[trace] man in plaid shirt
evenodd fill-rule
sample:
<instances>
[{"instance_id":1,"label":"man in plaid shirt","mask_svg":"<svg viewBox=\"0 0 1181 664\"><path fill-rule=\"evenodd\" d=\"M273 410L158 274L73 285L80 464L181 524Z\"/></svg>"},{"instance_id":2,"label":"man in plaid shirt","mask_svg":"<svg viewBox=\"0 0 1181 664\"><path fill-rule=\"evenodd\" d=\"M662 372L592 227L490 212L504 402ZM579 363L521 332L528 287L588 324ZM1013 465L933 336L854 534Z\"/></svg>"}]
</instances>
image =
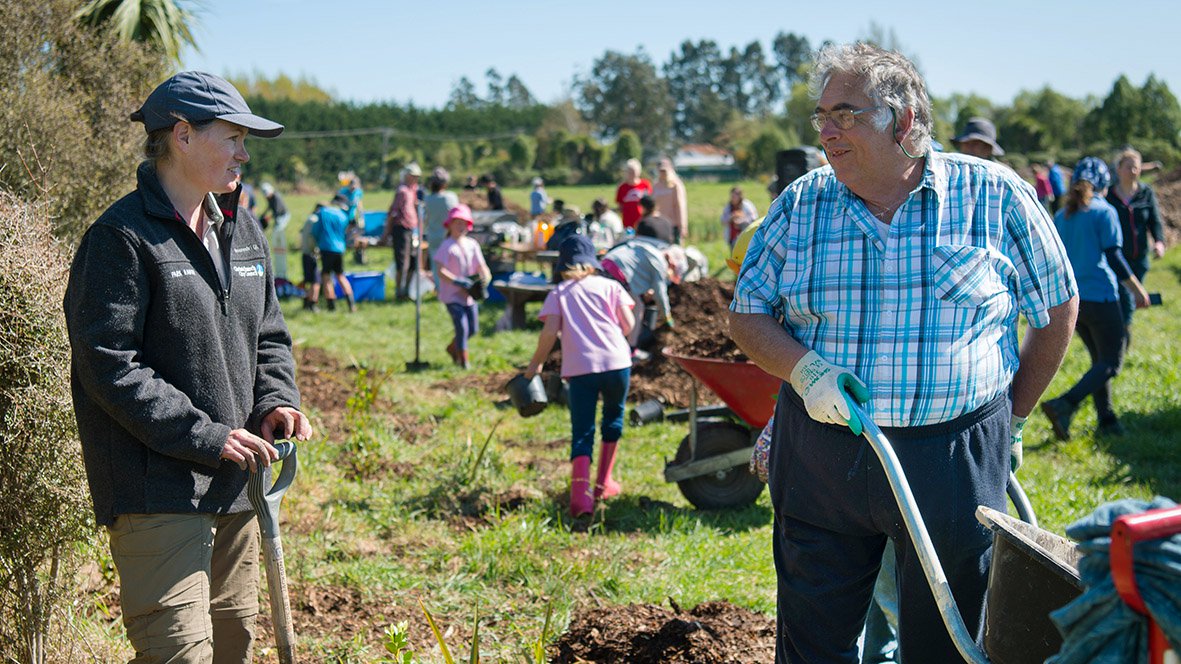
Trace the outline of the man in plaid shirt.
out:
<instances>
[{"instance_id":1,"label":"man in plaid shirt","mask_svg":"<svg viewBox=\"0 0 1181 664\"><path fill-rule=\"evenodd\" d=\"M768 479L775 511L774 545L778 584L777 662L858 662L857 645L885 545L894 547L898 567L900 648L904 662L961 661L946 631L879 461L860 436L862 423L850 412L848 400L856 398L893 443L970 632L980 630L992 539L972 516L978 504L1005 510L1007 474L1019 464L1021 426L1059 366L1071 336L1077 310L1076 288L1064 249L1033 189L1006 167L963 155L931 152L932 114L924 82L906 57L865 44L826 47L818 54L812 82L818 99L812 119L831 165L800 177L779 196L751 242L731 302L731 337L761 368L785 380L777 405ZM1018 346L1018 313L1030 323L1023 343Z\"/></svg>"}]
</instances>

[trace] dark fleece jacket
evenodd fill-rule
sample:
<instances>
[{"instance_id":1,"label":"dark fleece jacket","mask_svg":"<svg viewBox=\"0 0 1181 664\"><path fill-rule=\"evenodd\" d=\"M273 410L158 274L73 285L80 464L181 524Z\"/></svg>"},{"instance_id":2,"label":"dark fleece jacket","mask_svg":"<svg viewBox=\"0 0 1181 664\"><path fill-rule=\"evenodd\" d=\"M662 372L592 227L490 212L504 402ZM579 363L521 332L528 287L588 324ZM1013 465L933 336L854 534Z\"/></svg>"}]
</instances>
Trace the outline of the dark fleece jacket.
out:
<instances>
[{"instance_id":1,"label":"dark fleece jacket","mask_svg":"<svg viewBox=\"0 0 1181 664\"><path fill-rule=\"evenodd\" d=\"M277 406L299 407L289 335L275 296L266 240L256 224L236 223L238 192L205 201L208 215L221 218L219 237L230 285L223 288L210 253L174 210L149 162L138 168L138 188L111 206L86 232L72 264L64 304L72 355L71 372L73 400L97 523L109 526L120 513L232 513L250 510L245 488L249 472L219 458L231 429L245 428L258 435L262 418Z\"/></svg>"}]
</instances>

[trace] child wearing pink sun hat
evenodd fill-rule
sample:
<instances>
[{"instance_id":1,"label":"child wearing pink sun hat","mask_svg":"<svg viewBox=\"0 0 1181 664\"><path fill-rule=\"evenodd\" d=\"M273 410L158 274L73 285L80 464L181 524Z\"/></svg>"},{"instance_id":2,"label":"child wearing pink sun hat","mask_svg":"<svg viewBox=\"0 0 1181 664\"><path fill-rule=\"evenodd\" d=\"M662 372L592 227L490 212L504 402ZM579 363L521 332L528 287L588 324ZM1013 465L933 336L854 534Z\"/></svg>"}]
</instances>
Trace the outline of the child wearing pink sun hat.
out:
<instances>
[{"instance_id":1,"label":"child wearing pink sun hat","mask_svg":"<svg viewBox=\"0 0 1181 664\"><path fill-rule=\"evenodd\" d=\"M491 280L491 275L478 242L467 235L473 227L473 215L468 205L460 204L450 209L444 224L447 235L433 256L434 263L438 266L439 282L438 297L447 309L454 325L454 338L446 348L454 363L466 369L470 367L468 340L478 331L478 300L483 300L484 288Z\"/></svg>"}]
</instances>

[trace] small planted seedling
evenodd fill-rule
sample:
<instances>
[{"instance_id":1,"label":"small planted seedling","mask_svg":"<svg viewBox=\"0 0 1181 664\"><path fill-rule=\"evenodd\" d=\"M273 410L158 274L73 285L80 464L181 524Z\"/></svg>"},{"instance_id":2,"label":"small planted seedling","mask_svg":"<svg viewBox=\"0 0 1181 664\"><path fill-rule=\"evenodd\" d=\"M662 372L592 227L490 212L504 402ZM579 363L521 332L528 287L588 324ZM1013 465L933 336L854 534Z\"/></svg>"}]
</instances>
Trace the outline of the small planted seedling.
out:
<instances>
[{"instance_id":1,"label":"small planted seedling","mask_svg":"<svg viewBox=\"0 0 1181 664\"><path fill-rule=\"evenodd\" d=\"M551 624L552 620L553 607L552 602L546 604L546 612L542 631L535 641L530 641L522 653L526 664L546 664L547 660L546 645L550 637Z\"/></svg>"},{"instance_id":2,"label":"small planted seedling","mask_svg":"<svg viewBox=\"0 0 1181 664\"><path fill-rule=\"evenodd\" d=\"M485 456L489 446L497 429L505 418L503 416L495 422L478 453L463 484L466 485L471 485L475 480L482 462Z\"/></svg>"},{"instance_id":3,"label":"small planted seedling","mask_svg":"<svg viewBox=\"0 0 1181 664\"><path fill-rule=\"evenodd\" d=\"M416 662L413 650L409 644L408 627L407 622L403 621L394 625L386 627L383 633L384 637L383 644L386 650L391 656L393 664L412 664Z\"/></svg>"}]
</instances>

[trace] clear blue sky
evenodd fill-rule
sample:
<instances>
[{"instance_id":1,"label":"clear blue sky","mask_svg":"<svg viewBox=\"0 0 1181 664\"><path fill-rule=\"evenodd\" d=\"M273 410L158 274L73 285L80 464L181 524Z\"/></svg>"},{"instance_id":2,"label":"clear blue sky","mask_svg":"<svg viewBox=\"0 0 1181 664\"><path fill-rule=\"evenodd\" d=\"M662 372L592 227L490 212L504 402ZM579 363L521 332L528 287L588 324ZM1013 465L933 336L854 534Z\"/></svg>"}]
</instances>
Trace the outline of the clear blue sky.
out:
<instances>
[{"instance_id":1,"label":"clear blue sky","mask_svg":"<svg viewBox=\"0 0 1181 664\"><path fill-rule=\"evenodd\" d=\"M770 41L778 31L801 33L815 45L826 39L849 42L867 34L871 22L894 31L905 52L917 56L933 96L973 92L1007 105L1018 91L1048 85L1069 96L1105 95L1121 72L1139 86L1150 72L1167 82L1174 94L1181 94L1181 55L1176 32L1181 24L1181 4L1173 0L1126 0L1118 2L1011 0L965 3L954 0L895 2L852 0L701 2L694 0L504 1L435 0L431 2L287 0L200 0L196 35L201 52L184 54L184 67L224 74L306 75L340 99L360 101L389 100L432 108L445 104L453 84L466 74L483 94L485 70L493 66L506 78L514 72L541 101L550 102L566 96L576 75L587 73L596 58L609 49L632 53L641 44L659 65L684 40L712 39L725 49L758 39L769 53Z\"/></svg>"}]
</instances>

